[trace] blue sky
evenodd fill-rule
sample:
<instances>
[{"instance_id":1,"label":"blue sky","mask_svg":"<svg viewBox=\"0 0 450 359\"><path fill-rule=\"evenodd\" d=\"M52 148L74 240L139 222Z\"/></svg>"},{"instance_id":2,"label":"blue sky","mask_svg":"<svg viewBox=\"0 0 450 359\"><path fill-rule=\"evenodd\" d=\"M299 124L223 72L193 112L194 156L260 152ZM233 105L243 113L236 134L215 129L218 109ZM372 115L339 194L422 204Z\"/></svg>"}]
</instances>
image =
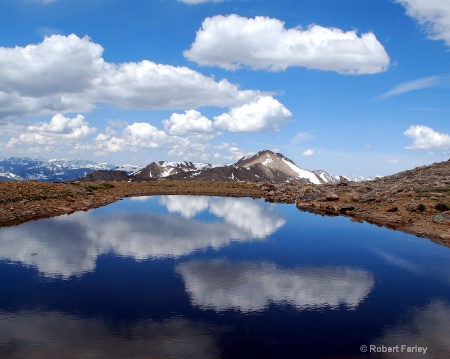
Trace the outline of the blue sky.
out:
<instances>
[{"instance_id":1,"label":"blue sky","mask_svg":"<svg viewBox=\"0 0 450 359\"><path fill-rule=\"evenodd\" d=\"M0 4L0 151L1 157L18 156L91 159L98 162L146 164L158 160L185 160L214 163L231 163L244 155L264 149L279 151L305 169L325 169L332 174L386 175L420 165L447 160L450 156L450 0L444 0L145 0L2 0Z\"/></svg>"}]
</instances>

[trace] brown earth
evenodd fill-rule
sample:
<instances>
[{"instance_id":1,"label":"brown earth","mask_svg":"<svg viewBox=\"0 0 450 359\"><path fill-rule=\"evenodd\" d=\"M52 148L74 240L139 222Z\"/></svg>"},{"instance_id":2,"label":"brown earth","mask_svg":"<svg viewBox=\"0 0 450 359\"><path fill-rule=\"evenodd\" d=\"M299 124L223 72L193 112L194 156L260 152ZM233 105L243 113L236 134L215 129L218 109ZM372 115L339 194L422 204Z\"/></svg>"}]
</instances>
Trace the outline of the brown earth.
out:
<instances>
[{"instance_id":1,"label":"brown earth","mask_svg":"<svg viewBox=\"0 0 450 359\"><path fill-rule=\"evenodd\" d=\"M115 202L125 197L137 196L166 195L174 194L179 195L204 195L242 197L252 197L259 198L263 196L263 191L252 184L231 182L203 181L181 181L155 180L154 181L130 183L128 182L71 182L51 183L32 181L8 182L0 182L0 227L15 225L26 221L72 213L81 210L85 211Z\"/></svg>"},{"instance_id":2,"label":"brown earth","mask_svg":"<svg viewBox=\"0 0 450 359\"><path fill-rule=\"evenodd\" d=\"M356 221L363 221L424 237L430 238L435 242L450 247L450 162L444 162L420 167L391 176L361 183L345 182L337 184L311 185L249 182L156 180L145 182L92 182L48 183L31 181L15 182L0 182L0 226L9 226L36 219L61 215L103 206L129 196L165 195L171 194L186 195L204 195L264 198L270 202L295 203L299 210L324 215L341 215L350 217Z\"/></svg>"}]
</instances>

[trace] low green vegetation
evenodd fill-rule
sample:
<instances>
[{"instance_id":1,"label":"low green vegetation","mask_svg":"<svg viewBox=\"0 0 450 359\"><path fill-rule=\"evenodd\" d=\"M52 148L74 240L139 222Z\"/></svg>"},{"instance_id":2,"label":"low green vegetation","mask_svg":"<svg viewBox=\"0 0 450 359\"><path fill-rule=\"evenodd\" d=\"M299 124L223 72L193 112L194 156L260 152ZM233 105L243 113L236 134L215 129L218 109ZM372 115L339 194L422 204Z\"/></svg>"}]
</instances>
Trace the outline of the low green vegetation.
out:
<instances>
[{"instance_id":1,"label":"low green vegetation","mask_svg":"<svg viewBox=\"0 0 450 359\"><path fill-rule=\"evenodd\" d=\"M84 185L84 189L85 188L87 193L92 195L95 190L110 189L111 189L115 187L114 185L110 183L104 182L105 183L100 183L97 185L88 184L90 185Z\"/></svg>"},{"instance_id":2,"label":"low green vegetation","mask_svg":"<svg viewBox=\"0 0 450 359\"><path fill-rule=\"evenodd\" d=\"M438 203L435 205L435 209L441 212L450 210L450 209L447 204L442 203Z\"/></svg>"}]
</instances>

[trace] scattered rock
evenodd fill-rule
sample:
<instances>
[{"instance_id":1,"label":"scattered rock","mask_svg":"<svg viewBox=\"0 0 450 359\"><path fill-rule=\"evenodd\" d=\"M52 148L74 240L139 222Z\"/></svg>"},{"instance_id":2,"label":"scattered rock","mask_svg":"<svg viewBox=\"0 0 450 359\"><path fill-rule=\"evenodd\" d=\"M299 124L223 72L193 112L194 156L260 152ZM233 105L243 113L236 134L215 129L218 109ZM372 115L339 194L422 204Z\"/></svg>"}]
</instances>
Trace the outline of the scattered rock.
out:
<instances>
[{"instance_id":1,"label":"scattered rock","mask_svg":"<svg viewBox=\"0 0 450 359\"><path fill-rule=\"evenodd\" d=\"M343 214L344 214L349 211L353 211L357 208L353 206L342 206L344 207L340 207L339 212Z\"/></svg>"},{"instance_id":2,"label":"scattered rock","mask_svg":"<svg viewBox=\"0 0 450 359\"><path fill-rule=\"evenodd\" d=\"M339 176L339 179L340 183L344 185L347 185L351 182L348 179L342 176Z\"/></svg>"},{"instance_id":3,"label":"scattered rock","mask_svg":"<svg viewBox=\"0 0 450 359\"><path fill-rule=\"evenodd\" d=\"M327 194L325 198L326 198L327 201L338 201L340 198L337 194L333 193L331 194Z\"/></svg>"},{"instance_id":4,"label":"scattered rock","mask_svg":"<svg viewBox=\"0 0 450 359\"><path fill-rule=\"evenodd\" d=\"M441 223L446 222L444 223L450 222L450 216L446 214L440 213L435 215L434 215L432 219L434 223Z\"/></svg>"}]
</instances>

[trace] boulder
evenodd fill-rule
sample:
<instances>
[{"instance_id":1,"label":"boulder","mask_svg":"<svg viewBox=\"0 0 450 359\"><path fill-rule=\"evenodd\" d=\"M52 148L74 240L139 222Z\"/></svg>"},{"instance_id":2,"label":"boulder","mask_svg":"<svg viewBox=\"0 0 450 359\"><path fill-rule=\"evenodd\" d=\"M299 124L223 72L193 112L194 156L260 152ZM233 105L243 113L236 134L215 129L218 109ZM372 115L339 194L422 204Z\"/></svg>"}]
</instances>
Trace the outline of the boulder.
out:
<instances>
[{"instance_id":1,"label":"boulder","mask_svg":"<svg viewBox=\"0 0 450 359\"><path fill-rule=\"evenodd\" d=\"M445 213L441 213L434 215L432 219L434 223L450 223L450 215L444 214Z\"/></svg>"}]
</instances>

